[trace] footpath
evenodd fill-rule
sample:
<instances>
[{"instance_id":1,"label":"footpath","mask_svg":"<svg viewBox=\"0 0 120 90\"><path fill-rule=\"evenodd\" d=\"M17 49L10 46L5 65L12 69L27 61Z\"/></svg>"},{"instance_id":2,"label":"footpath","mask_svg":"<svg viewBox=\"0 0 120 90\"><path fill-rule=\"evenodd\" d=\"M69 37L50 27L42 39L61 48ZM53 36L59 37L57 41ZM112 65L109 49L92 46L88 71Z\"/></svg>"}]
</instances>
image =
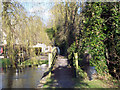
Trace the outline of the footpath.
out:
<instances>
[{"instance_id":1,"label":"footpath","mask_svg":"<svg viewBox=\"0 0 120 90\"><path fill-rule=\"evenodd\" d=\"M72 79L74 75L73 74L72 68L69 66L68 65L68 59L66 58L63 57L65 56L58 56L58 57L55 63L54 68L51 75L51 79L49 82L48 79L46 83L43 84L47 86L47 88L73 88L75 84L75 83ZM38 87L39 89L39 86Z\"/></svg>"}]
</instances>

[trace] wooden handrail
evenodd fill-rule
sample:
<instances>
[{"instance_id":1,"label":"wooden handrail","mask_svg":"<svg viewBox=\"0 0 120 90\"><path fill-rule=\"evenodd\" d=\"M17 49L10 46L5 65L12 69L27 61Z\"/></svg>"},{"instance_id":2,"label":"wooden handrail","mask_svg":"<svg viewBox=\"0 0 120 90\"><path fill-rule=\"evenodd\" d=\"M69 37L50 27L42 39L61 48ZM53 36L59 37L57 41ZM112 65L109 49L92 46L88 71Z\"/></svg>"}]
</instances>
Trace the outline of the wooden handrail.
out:
<instances>
[{"instance_id":1,"label":"wooden handrail","mask_svg":"<svg viewBox=\"0 0 120 90\"><path fill-rule=\"evenodd\" d=\"M57 57L57 49L58 48L54 47L51 52L51 54L50 52L48 56L49 64L49 65L46 71L43 75L41 79L47 76L48 74L49 78L51 76L51 72L55 63L55 61Z\"/></svg>"},{"instance_id":2,"label":"wooden handrail","mask_svg":"<svg viewBox=\"0 0 120 90\"><path fill-rule=\"evenodd\" d=\"M54 47L51 52L50 54L49 52L49 65L48 69L49 73L49 78L51 76L51 72L55 63L55 61L57 57L57 49L58 48Z\"/></svg>"}]
</instances>

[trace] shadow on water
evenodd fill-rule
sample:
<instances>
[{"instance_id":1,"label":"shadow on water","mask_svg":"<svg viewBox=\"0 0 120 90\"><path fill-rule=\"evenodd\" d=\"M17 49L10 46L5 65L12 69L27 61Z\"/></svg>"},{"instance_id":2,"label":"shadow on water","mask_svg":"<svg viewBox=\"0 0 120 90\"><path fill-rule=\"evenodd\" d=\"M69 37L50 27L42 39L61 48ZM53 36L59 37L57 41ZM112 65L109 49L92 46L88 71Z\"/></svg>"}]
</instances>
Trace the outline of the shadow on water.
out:
<instances>
[{"instance_id":1,"label":"shadow on water","mask_svg":"<svg viewBox=\"0 0 120 90\"><path fill-rule=\"evenodd\" d=\"M58 88L74 88L76 83L75 79L76 80L78 79L76 78L75 77L74 69L70 67L66 66L60 66L58 67L52 71L52 73L51 80L47 81L44 85L48 87L49 88L53 87ZM81 82L83 79L82 77L80 80L79 78L80 81L78 82L85 86L89 86L85 83Z\"/></svg>"}]
</instances>

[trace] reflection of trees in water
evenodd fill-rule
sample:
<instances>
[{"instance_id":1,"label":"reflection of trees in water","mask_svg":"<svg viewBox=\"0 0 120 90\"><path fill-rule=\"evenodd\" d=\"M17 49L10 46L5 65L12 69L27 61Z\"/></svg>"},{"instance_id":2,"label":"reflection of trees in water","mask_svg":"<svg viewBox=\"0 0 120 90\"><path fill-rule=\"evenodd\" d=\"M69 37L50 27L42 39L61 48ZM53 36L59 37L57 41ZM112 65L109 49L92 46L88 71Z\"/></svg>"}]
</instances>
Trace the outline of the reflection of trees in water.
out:
<instances>
[{"instance_id":1,"label":"reflection of trees in water","mask_svg":"<svg viewBox=\"0 0 120 90\"><path fill-rule=\"evenodd\" d=\"M2 89L2 73L0 72L0 89ZM1 71L1 70L0 70Z\"/></svg>"},{"instance_id":2,"label":"reflection of trees in water","mask_svg":"<svg viewBox=\"0 0 120 90\"><path fill-rule=\"evenodd\" d=\"M7 77L8 81L7 84L8 88L12 88L13 82L14 70L15 69L11 69L9 70L8 71L8 79Z\"/></svg>"},{"instance_id":3,"label":"reflection of trees in water","mask_svg":"<svg viewBox=\"0 0 120 90\"><path fill-rule=\"evenodd\" d=\"M33 67L32 68L26 67L27 68L22 69L24 68L18 68L16 72L16 69L12 69L11 67L11 69L7 69L7 71L4 70L4 72L2 80L3 80L2 83L2 87L5 88L36 88L39 83L40 78L43 76L44 71L47 71L43 69L45 68L41 68ZM17 71L17 75L16 73Z\"/></svg>"}]
</instances>

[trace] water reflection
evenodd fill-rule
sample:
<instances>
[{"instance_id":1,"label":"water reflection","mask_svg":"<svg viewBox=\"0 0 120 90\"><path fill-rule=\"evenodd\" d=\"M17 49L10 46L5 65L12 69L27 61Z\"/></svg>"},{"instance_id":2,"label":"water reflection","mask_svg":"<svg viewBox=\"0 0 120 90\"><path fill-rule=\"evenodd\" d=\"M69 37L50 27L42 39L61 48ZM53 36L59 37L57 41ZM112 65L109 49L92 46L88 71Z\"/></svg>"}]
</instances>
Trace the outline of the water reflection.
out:
<instances>
[{"instance_id":1,"label":"water reflection","mask_svg":"<svg viewBox=\"0 0 120 90\"><path fill-rule=\"evenodd\" d=\"M1 72L2 78L2 88L37 88L37 86L39 83L39 81L43 74L46 69L46 66L45 68L39 67L34 67L32 68L28 67L22 70L23 69L16 69L18 70L14 69L9 69L6 71L7 70L3 70L2 74ZM0 83L1 85L1 81Z\"/></svg>"},{"instance_id":2,"label":"water reflection","mask_svg":"<svg viewBox=\"0 0 120 90\"><path fill-rule=\"evenodd\" d=\"M0 73L0 90L2 89L2 73Z\"/></svg>"}]
</instances>

